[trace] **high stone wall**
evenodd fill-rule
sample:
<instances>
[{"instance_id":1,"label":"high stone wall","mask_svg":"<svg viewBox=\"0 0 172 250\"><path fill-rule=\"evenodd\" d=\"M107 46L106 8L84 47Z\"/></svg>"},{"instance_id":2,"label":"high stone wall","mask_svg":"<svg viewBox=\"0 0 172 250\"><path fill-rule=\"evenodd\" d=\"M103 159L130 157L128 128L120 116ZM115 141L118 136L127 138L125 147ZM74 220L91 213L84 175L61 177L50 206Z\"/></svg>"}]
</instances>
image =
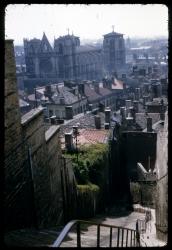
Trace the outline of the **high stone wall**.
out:
<instances>
[{"instance_id":1,"label":"high stone wall","mask_svg":"<svg viewBox=\"0 0 172 250\"><path fill-rule=\"evenodd\" d=\"M4 170L5 178L5 187L4 194L5 200L4 204L5 214L5 230L15 229L35 226L44 227L54 226L61 222L62 206L61 188L60 163L61 152L59 140L59 130L57 125L52 133L47 131L45 139L45 130L43 124L43 111L41 108L35 109L24 115L21 121L17 91L17 85L16 80L13 41L11 40L5 42L5 166Z\"/></svg>"},{"instance_id":2,"label":"high stone wall","mask_svg":"<svg viewBox=\"0 0 172 250\"><path fill-rule=\"evenodd\" d=\"M21 228L27 226L31 226L34 224L33 213L32 190L30 179L30 174L29 170L27 148L23 145L22 140L21 128L20 119L19 103L17 93L17 88L15 70L14 49L12 40L8 40L5 44L5 109L4 107L5 115L5 151L4 184L4 206L5 216L4 218L5 230L8 230L16 228Z\"/></svg>"}]
</instances>

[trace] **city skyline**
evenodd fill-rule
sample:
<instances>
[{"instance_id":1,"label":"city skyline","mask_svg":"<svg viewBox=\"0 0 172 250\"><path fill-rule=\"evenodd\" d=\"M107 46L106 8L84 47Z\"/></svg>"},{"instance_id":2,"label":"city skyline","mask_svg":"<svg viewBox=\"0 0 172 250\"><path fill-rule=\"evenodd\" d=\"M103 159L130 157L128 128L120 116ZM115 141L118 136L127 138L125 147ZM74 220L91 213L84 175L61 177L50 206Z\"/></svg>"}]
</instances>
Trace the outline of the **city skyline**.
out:
<instances>
[{"instance_id":1,"label":"city skyline","mask_svg":"<svg viewBox=\"0 0 172 250\"><path fill-rule=\"evenodd\" d=\"M83 4L33 4L29 5L23 4L17 4L13 5L8 5L6 9L5 22L5 39L14 39L14 45L23 45L23 38L31 39L35 37L41 39L44 31L50 42L53 43L54 39L67 34L73 34L80 37L81 41L85 39L95 40L102 39L104 34L111 32L114 28L115 32L123 33L125 38L129 37L132 38L136 37L139 38L154 38L162 36L168 37L168 9L165 5L159 4L149 4L145 5L137 4L93 4L89 5Z\"/></svg>"}]
</instances>

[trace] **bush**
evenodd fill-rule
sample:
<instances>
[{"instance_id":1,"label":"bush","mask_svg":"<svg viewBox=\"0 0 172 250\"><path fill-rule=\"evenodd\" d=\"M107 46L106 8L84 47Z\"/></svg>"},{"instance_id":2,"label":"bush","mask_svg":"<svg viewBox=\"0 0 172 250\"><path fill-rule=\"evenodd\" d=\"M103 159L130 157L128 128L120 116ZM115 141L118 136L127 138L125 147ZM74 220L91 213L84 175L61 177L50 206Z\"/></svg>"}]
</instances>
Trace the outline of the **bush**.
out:
<instances>
[{"instance_id":1,"label":"bush","mask_svg":"<svg viewBox=\"0 0 172 250\"><path fill-rule=\"evenodd\" d=\"M99 143L95 144L94 144L87 146L82 146L78 154L78 160L77 158L77 154L75 153L69 154L69 153L66 155L72 159L73 167L76 179L79 185L80 184L86 184L90 182L97 184L101 182L102 175L102 171L105 166L107 161L108 145Z\"/></svg>"},{"instance_id":2,"label":"bush","mask_svg":"<svg viewBox=\"0 0 172 250\"><path fill-rule=\"evenodd\" d=\"M77 185L77 190L81 193L85 193L89 192L98 193L100 189L97 185L89 183L86 185Z\"/></svg>"}]
</instances>

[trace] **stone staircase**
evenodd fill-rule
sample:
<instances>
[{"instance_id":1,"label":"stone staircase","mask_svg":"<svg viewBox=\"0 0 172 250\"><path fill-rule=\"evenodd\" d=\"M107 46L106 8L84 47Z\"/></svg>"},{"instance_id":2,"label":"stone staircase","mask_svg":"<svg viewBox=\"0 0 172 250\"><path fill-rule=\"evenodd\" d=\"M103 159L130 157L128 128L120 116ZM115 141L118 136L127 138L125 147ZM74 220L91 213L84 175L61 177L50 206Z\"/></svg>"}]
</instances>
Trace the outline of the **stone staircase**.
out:
<instances>
[{"instance_id":1,"label":"stone staircase","mask_svg":"<svg viewBox=\"0 0 172 250\"><path fill-rule=\"evenodd\" d=\"M39 230L28 228L30 229L23 229L11 231L5 234L4 238L4 242L7 247L47 247L51 246L56 239L60 233L62 229L62 227L58 227L60 228L47 229Z\"/></svg>"},{"instance_id":2,"label":"stone staircase","mask_svg":"<svg viewBox=\"0 0 172 250\"><path fill-rule=\"evenodd\" d=\"M6 246L19 247L51 247L56 240L63 228L64 227L54 227L54 228L38 230L32 229L22 229L9 232L5 235L4 240ZM143 220L145 219L145 215L143 207L138 206L134 208L135 212L121 212L117 214L112 208L105 216L103 214L87 220L96 223L106 224L114 226L128 228L132 229L136 229L136 222L138 219ZM147 228L146 233L142 234L140 238L141 242L141 246L145 247L148 246L164 246L166 242L162 242L157 239L156 240L155 220L155 210L151 209L152 216L152 220L147 224ZM97 227L94 225L81 225L81 247L96 247L97 237ZM73 228L69 233L62 243L60 247L76 247L77 238L76 233L76 228ZM110 233L108 228L101 226L100 233L100 247L109 247L109 237ZM117 229L113 227L112 236L112 247L116 247L117 241ZM123 246L126 247L126 236L124 232L124 237ZM127 243L127 247L131 245L130 239Z\"/></svg>"},{"instance_id":3,"label":"stone staircase","mask_svg":"<svg viewBox=\"0 0 172 250\"><path fill-rule=\"evenodd\" d=\"M56 228L38 230L34 229L22 229L8 232L4 238L5 245L10 247L43 247L41 246L47 247L51 247L59 235L63 228L64 227L54 227ZM136 212L129 213L131 214L113 216L110 212L108 216L103 215L99 215L94 218L88 219L89 221L96 222L103 224L107 224L115 226L126 227L133 229L135 229L135 226L137 218L143 219L143 214ZM81 229L82 233L81 234L81 245L87 247L96 246L96 226L92 225L88 226L89 225L82 225ZM76 247L76 229L74 228L68 235L63 243L62 243L61 247ZM100 234L100 247L107 247L109 243L109 231L106 227L101 227ZM117 231L114 229L112 233L112 246L116 244ZM113 215L113 211L112 212Z\"/></svg>"},{"instance_id":4,"label":"stone staircase","mask_svg":"<svg viewBox=\"0 0 172 250\"><path fill-rule=\"evenodd\" d=\"M110 215L106 216L101 215L97 216L93 219L89 219L89 221L95 222L97 223L106 224L114 226L124 227L136 230L136 221L139 217L139 219L144 219L144 213L133 212L132 213L123 215L122 214L117 216ZM97 226L93 225L82 225L81 230L81 246L84 247L96 247L97 241ZM75 247L77 246L77 242L76 229L74 228L68 235L64 241L62 243L60 247ZM100 233L100 247L109 247L109 240L110 230L105 227L101 226ZM118 235L117 229L113 229L112 234L112 247L116 247L117 245L117 233ZM124 232L123 239L123 245L125 248L126 244L126 232ZM128 247L132 243L128 239L127 245ZM119 247L122 243L120 242ZM130 234L129 237L127 238L130 238Z\"/></svg>"}]
</instances>

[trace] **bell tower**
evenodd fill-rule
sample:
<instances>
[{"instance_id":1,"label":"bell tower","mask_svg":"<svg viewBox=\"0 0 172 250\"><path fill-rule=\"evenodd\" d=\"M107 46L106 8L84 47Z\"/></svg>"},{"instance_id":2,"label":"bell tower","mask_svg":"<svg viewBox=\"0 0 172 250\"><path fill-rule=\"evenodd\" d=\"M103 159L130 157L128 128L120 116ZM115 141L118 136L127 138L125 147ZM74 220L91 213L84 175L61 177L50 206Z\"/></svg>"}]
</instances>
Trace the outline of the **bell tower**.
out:
<instances>
[{"instance_id":1,"label":"bell tower","mask_svg":"<svg viewBox=\"0 0 172 250\"><path fill-rule=\"evenodd\" d=\"M69 33L69 28L68 30L68 34L55 40L54 47L55 53L57 53L58 59L58 64L59 78L62 78L67 80L70 79L75 79L76 73L76 67L75 63L76 57L76 47L79 46L80 46L80 39L72 34L71 36Z\"/></svg>"},{"instance_id":2,"label":"bell tower","mask_svg":"<svg viewBox=\"0 0 172 250\"><path fill-rule=\"evenodd\" d=\"M112 74L125 66L125 45L124 41L123 34L122 34L115 32L114 31L114 26L112 26L112 32L104 35L103 46L103 54L104 68L107 73Z\"/></svg>"}]
</instances>

